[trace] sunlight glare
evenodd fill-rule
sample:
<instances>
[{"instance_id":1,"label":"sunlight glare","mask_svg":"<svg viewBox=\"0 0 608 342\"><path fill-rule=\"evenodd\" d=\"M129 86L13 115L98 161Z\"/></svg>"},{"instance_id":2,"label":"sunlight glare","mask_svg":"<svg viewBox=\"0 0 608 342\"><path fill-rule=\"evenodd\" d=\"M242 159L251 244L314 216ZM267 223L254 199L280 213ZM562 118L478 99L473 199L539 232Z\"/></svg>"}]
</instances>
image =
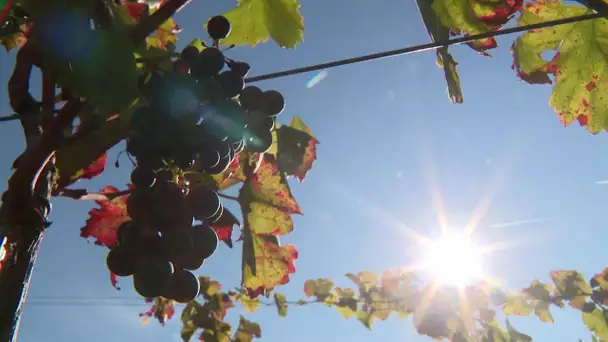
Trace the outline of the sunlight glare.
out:
<instances>
[{"instance_id":1,"label":"sunlight glare","mask_svg":"<svg viewBox=\"0 0 608 342\"><path fill-rule=\"evenodd\" d=\"M482 276L481 258L481 254L480 250L466 234L444 233L442 237L429 246L426 262L426 267L432 274L436 282L442 285L464 286Z\"/></svg>"}]
</instances>

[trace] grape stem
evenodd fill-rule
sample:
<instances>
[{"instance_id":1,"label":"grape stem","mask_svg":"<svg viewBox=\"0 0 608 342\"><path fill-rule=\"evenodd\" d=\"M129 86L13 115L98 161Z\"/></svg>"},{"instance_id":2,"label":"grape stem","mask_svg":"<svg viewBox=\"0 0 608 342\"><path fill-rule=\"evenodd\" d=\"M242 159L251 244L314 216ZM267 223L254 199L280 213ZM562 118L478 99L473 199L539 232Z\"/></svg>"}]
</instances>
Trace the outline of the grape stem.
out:
<instances>
[{"instance_id":1,"label":"grape stem","mask_svg":"<svg viewBox=\"0 0 608 342\"><path fill-rule=\"evenodd\" d=\"M218 195L219 197L234 201L238 202L239 201L238 197L227 195L222 193L218 193Z\"/></svg>"}]
</instances>

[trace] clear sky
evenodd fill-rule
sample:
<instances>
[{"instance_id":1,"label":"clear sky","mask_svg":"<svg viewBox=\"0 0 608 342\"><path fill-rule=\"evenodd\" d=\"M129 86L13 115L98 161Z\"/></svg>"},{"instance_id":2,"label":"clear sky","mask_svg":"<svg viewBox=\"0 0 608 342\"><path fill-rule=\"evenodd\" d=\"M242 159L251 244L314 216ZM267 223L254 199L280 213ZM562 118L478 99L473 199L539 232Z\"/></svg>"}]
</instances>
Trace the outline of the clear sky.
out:
<instances>
[{"instance_id":1,"label":"clear sky","mask_svg":"<svg viewBox=\"0 0 608 342\"><path fill-rule=\"evenodd\" d=\"M464 104L454 106L447 98L442 70L436 67L434 53L428 52L330 69L326 78L310 89L305 86L315 74L306 74L258 83L264 89L279 89L287 100L287 108L280 121L287 123L294 114L300 115L319 139L318 160L303 184L293 183L293 192L305 215L295 218L295 231L282 241L296 244L301 255L291 283L278 289L295 300L301 296L304 280L328 276L345 285L344 273L367 269L375 271L414 263L419 253L405 227L430 235L438 233L437 209L432 200L431 185L438 187L451 226L462 226L482 199L492 199L474 236L481 241L509 241L511 247L485 258L485 269L515 289L528 285L535 277L548 282L550 269L578 269L588 277L605 266L603 243L608 240L605 220L608 186L596 183L608 179L607 134L593 136L577 125L565 129L548 106L551 87L527 85L516 78L509 49L514 36L501 38L493 58L482 57L465 46L453 48L464 88ZM179 341L179 317L163 328L153 322L143 328L137 314L147 309L138 298L129 279L121 280L122 292L112 289L104 263L107 250L80 239L79 232L93 203L56 198L51 219L54 223L45 237L24 311L20 342L57 341ZM305 41L294 50L281 50L273 42L253 48L244 47L231 50L229 57L250 62L254 75L428 42L427 36L413 0L359 1L301 1L306 26ZM290 308L288 318L279 318L272 306L246 316L262 325L264 341L431 341L416 334L410 319L379 322L370 333L356 319L345 320L334 309L315 306ZM576 311L553 310L556 324L543 325L534 317L511 320L515 327L542 342L591 340ZM196 37L205 37L202 25L210 16L229 10L237 1L196 0L175 18L184 27L179 47ZM223 245L199 272L221 281L227 287L237 286L240 278L240 243L232 251ZM9 177L11 161L23 150L23 140L18 122L0 123L0 179ZM73 186L97 191L108 183L124 189L130 169L124 156L121 169L114 169L113 162L119 147L113 153L104 175ZM0 59L0 114L9 114L6 85L16 54L1 54ZM232 310L231 321L236 322L240 310ZM529 224L507 225L503 223L528 220ZM33 85L38 93L40 83L37 75Z\"/></svg>"}]
</instances>

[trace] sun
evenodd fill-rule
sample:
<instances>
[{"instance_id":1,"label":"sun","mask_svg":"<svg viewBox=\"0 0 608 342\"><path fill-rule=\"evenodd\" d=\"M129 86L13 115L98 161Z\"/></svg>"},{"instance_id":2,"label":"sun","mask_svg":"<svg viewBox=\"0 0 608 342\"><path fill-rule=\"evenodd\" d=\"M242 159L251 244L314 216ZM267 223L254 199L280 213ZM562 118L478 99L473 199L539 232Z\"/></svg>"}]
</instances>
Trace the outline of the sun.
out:
<instances>
[{"instance_id":1,"label":"sun","mask_svg":"<svg viewBox=\"0 0 608 342\"><path fill-rule=\"evenodd\" d=\"M448 285L460 287L464 286L475 280L477 280L483 276L482 272L481 253L480 249L470 238L467 234L451 233L446 232L437 240L429 244L425 262L425 268L431 272L434 281L440 285Z\"/></svg>"}]
</instances>

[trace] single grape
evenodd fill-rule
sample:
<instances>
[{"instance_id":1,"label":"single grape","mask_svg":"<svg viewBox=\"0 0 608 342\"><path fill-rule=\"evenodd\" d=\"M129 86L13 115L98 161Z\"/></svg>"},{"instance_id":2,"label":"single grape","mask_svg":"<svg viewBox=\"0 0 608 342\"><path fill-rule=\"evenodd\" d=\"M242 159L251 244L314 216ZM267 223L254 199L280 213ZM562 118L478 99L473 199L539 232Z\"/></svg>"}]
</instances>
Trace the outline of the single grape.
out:
<instances>
[{"instance_id":1,"label":"single grape","mask_svg":"<svg viewBox=\"0 0 608 342\"><path fill-rule=\"evenodd\" d=\"M232 144L232 148L234 152L238 154L239 153L243 150L244 146L244 141L245 140L241 139L240 140Z\"/></svg>"},{"instance_id":2,"label":"single grape","mask_svg":"<svg viewBox=\"0 0 608 342\"><path fill-rule=\"evenodd\" d=\"M231 70L235 71L238 75L242 77L246 77L250 70L250 66L248 63L242 62L231 61L228 65L229 66Z\"/></svg>"},{"instance_id":3,"label":"single grape","mask_svg":"<svg viewBox=\"0 0 608 342\"><path fill-rule=\"evenodd\" d=\"M225 142L221 142L215 147L217 147L217 151L220 156L220 158L227 158L230 154L231 146L229 143Z\"/></svg>"},{"instance_id":4,"label":"single grape","mask_svg":"<svg viewBox=\"0 0 608 342\"><path fill-rule=\"evenodd\" d=\"M150 205L151 201L151 192L144 190L136 189L127 197L127 212L130 218L136 221L146 222L148 221Z\"/></svg>"},{"instance_id":5,"label":"single grape","mask_svg":"<svg viewBox=\"0 0 608 342\"><path fill-rule=\"evenodd\" d=\"M268 151L272 145L273 137L271 131L265 130L260 130L257 132L253 132L252 134L245 136L245 147L250 151L260 153L264 153Z\"/></svg>"},{"instance_id":6,"label":"single grape","mask_svg":"<svg viewBox=\"0 0 608 342\"><path fill-rule=\"evenodd\" d=\"M264 114L259 111L253 111L249 113L248 128L250 127L254 130L258 131L263 130L272 131L275 125L275 119Z\"/></svg>"},{"instance_id":7,"label":"single grape","mask_svg":"<svg viewBox=\"0 0 608 342\"><path fill-rule=\"evenodd\" d=\"M216 175L216 174L220 174L226 171L231 163L230 155L225 157L220 159L218 163L217 164L206 169L208 173Z\"/></svg>"},{"instance_id":8,"label":"single grape","mask_svg":"<svg viewBox=\"0 0 608 342\"><path fill-rule=\"evenodd\" d=\"M224 207L222 203L220 203L220 207L217 213L206 221L206 222L211 224L217 222L223 215L224 211Z\"/></svg>"},{"instance_id":9,"label":"single grape","mask_svg":"<svg viewBox=\"0 0 608 342\"><path fill-rule=\"evenodd\" d=\"M170 182L157 182L153 189L153 207L150 214L154 216L154 222L160 230L175 226L181 226L184 222L188 222L184 212L185 204L185 197L183 189L177 184ZM192 218L191 216L189 221L191 224Z\"/></svg>"},{"instance_id":10,"label":"single grape","mask_svg":"<svg viewBox=\"0 0 608 342\"><path fill-rule=\"evenodd\" d=\"M214 253L217 248L219 240L215 231L208 225L204 224L192 227L192 235L194 243L194 249L199 256L205 259L209 258Z\"/></svg>"},{"instance_id":11,"label":"single grape","mask_svg":"<svg viewBox=\"0 0 608 342\"><path fill-rule=\"evenodd\" d=\"M243 88L239 96L239 100L242 106L247 109L253 110L262 108L263 91L259 88L255 86L248 86Z\"/></svg>"},{"instance_id":12,"label":"single grape","mask_svg":"<svg viewBox=\"0 0 608 342\"><path fill-rule=\"evenodd\" d=\"M198 48L195 47L190 45L191 46L187 46L182 50L180 55L182 60L186 63L191 67L195 64L197 60L200 53L198 49Z\"/></svg>"},{"instance_id":13,"label":"single grape","mask_svg":"<svg viewBox=\"0 0 608 342\"><path fill-rule=\"evenodd\" d=\"M147 188L151 188L155 182L156 178L154 171L152 169L138 166L132 171L131 176L131 181L133 185L137 188L145 189Z\"/></svg>"},{"instance_id":14,"label":"single grape","mask_svg":"<svg viewBox=\"0 0 608 342\"><path fill-rule=\"evenodd\" d=\"M225 65L225 61L223 53L219 49L213 48L206 48L200 53L197 61L192 67L192 72L196 78L203 78L213 76L218 74Z\"/></svg>"},{"instance_id":15,"label":"single grape","mask_svg":"<svg viewBox=\"0 0 608 342\"><path fill-rule=\"evenodd\" d=\"M148 226L146 227L148 228L142 236L139 244L137 249L139 253L157 255L162 255L164 251L162 246L161 235L158 230Z\"/></svg>"},{"instance_id":16,"label":"single grape","mask_svg":"<svg viewBox=\"0 0 608 342\"><path fill-rule=\"evenodd\" d=\"M208 20L207 26L207 30L211 38L217 41L226 38L230 32L231 27L230 23L226 17L222 16L215 16Z\"/></svg>"},{"instance_id":17,"label":"single grape","mask_svg":"<svg viewBox=\"0 0 608 342\"><path fill-rule=\"evenodd\" d=\"M199 151L196 161L196 166L199 171L202 171L206 169L214 166L218 164L220 160L220 156L216 149L208 148L203 146Z\"/></svg>"},{"instance_id":18,"label":"single grape","mask_svg":"<svg viewBox=\"0 0 608 342\"><path fill-rule=\"evenodd\" d=\"M188 204L191 209L195 219L200 220L207 220L218 212L221 202L219 197L215 191L209 188L200 186L192 189L188 195L187 200Z\"/></svg>"},{"instance_id":19,"label":"single grape","mask_svg":"<svg viewBox=\"0 0 608 342\"><path fill-rule=\"evenodd\" d=\"M193 270L191 271L197 270L203 266L206 258L201 257L193 248L189 253L180 255L175 258L174 263L176 266L186 270Z\"/></svg>"},{"instance_id":20,"label":"single grape","mask_svg":"<svg viewBox=\"0 0 608 342\"><path fill-rule=\"evenodd\" d=\"M162 235L161 240L162 247L169 260L173 261L182 254L186 254L190 252L194 247L192 235L192 229L189 227L177 227L179 228L170 229L166 230Z\"/></svg>"},{"instance_id":21,"label":"single grape","mask_svg":"<svg viewBox=\"0 0 608 342\"><path fill-rule=\"evenodd\" d=\"M118 227L116 232L117 240L118 244L132 250L137 246L141 240L142 233L141 229L141 223L131 220L129 220L124 222Z\"/></svg>"},{"instance_id":22,"label":"single grape","mask_svg":"<svg viewBox=\"0 0 608 342\"><path fill-rule=\"evenodd\" d=\"M237 72L233 70L228 70L218 74L217 78L221 85L223 90L224 95L228 98L234 98L238 96L243 89L244 85L244 81L243 77Z\"/></svg>"},{"instance_id":23,"label":"single grape","mask_svg":"<svg viewBox=\"0 0 608 342\"><path fill-rule=\"evenodd\" d=\"M284 110L285 106L285 101L281 93L275 90L264 91L263 96L264 110L268 116L276 116L280 114Z\"/></svg>"},{"instance_id":24,"label":"single grape","mask_svg":"<svg viewBox=\"0 0 608 342\"><path fill-rule=\"evenodd\" d=\"M176 72L184 74L189 74L190 72L190 68L188 64L185 61L181 60L178 59L172 63L173 71Z\"/></svg>"},{"instance_id":25,"label":"single grape","mask_svg":"<svg viewBox=\"0 0 608 342\"><path fill-rule=\"evenodd\" d=\"M166 297L170 298L179 303L188 303L195 299L199 295L200 287L200 283L198 277L189 271L183 270L179 270L172 275L171 279L166 292Z\"/></svg>"},{"instance_id":26,"label":"single grape","mask_svg":"<svg viewBox=\"0 0 608 342\"><path fill-rule=\"evenodd\" d=\"M173 265L168 261L159 256L151 255L141 255L138 265L137 270L133 276L135 290L142 296L146 298L154 298L163 295L166 291L170 282L174 269Z\"/></svg>"},{"instance_id":27,"label":"single grape","mask_svg":"<svg viewBox=\"0 0 608 342\"><path fill-rule=\"evenodd\" d=\"M107 256L106 262L107 266L110 271L118 276L125 277L133 275L137 269L136 267L137 265L135 256L126 248L122 246L117 246L110 251Z\"/></svg>"}]
</instances>

